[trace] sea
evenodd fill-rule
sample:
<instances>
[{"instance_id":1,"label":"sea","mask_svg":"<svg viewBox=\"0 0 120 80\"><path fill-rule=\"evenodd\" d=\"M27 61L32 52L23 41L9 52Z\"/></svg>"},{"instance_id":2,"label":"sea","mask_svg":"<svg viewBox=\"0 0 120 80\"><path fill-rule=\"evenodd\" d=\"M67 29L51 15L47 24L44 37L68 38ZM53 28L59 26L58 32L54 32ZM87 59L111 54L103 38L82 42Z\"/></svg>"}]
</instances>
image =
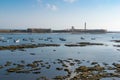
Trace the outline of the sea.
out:
<instances>
[{"instance_id":1,"label":"sea","mask_svg":"<svg viewBox=\"0 0 120 80\"><path fill-rule=\"evenodd\" d=\"M58 61L63 60L73 60L73 63L76 59L81 61L81 64L77 64L67 67L72 71L74 76L74 69L82 65L89 66L90 66L91 62L97 62L102 65L102 63L106 63L109 65L114 66L111 64L116 63L120 63L120 47L116 47L113 45L120 45L120 43L119 42L115 42L112 40L120 40L120 33L105 33L101 34L79 33L74 34L70 33L8 33L10 34L4 33L0 33L0 46L20 45L25 44L60 44L60 46L52 47L54 46L44 47L30 48L26 48L23 50L18 49L16 50L0 50L0 66L4 67L2 68L0 68L0 80L44 80L45 77L48 80L54 80L52 79L56 76L63 76L67 74L64 70L56 70L57 67L62 67L61 63ZM38 66L41 68L38 70L30 70L30 72L28 73L24 73L8 72L7 70L11 68L15 68L17 65L22 64L24 65L26 70L28 70L32 68L27 66L27 65L32 63L36 61L41 61L41 64L43 64L43 66ZM80 46L70 47L64 45L66 44L74 44L79 43L81 42L100 43L105 44L103 45L94 45ZM103 78L100 80L113 80L113 78L108 78ZM119 80L120 78L114 77L114 79ZM60 40L60 38L64 39L65 40Z\"/></svg>"}]
</instances>

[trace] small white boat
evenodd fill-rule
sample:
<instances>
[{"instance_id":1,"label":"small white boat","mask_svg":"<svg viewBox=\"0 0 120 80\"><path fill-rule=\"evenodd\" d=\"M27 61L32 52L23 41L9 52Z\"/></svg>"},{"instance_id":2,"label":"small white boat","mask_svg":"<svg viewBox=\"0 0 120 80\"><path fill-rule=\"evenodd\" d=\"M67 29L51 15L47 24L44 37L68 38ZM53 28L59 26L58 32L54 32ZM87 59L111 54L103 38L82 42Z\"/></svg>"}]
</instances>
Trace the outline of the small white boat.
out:
<instances>
[{"instance_id":1,"label":"small white boat","mask_svg":"<svg viewBox=\"0 0 120 80\"><path fill-rule=\"evenodd\" d=\"M20 41L20 39L18 39L13 41L16 43L19 43Z\"/></svg>"}]
</instances>

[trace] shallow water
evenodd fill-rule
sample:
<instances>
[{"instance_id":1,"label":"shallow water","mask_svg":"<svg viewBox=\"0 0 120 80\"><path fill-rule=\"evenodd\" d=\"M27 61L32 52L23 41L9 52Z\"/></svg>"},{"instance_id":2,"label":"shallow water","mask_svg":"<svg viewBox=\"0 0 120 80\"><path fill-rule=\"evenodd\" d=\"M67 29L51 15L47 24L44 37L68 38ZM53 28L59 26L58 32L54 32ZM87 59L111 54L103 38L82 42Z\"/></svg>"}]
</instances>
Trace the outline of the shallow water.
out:
<instances>
[{"instance_id":1,"label":"shallow water","mask_svg":"<svg viewBox=\"0 0 120 80\"><path fill-rule=\"evenodd\" d=\"M109 64L110 65L115 62L119 63L120 59L120 51L116 50L119 49L120 49L120 48L112 46L115 44L120 44L120 43L111 42L111 40L120 40L120 35L119 33L115 33L97 34L76 34L60 33L62 34L57 33L53 33L49 34L0 34L0 46L16 45L23 44L30 44L47 43L51 43L60 44L60 46L58 47L42 47L25 49L25 51L15 50L16 51L5 50L1 50L0 53L0 65L5 65L6 62L9 61L13 63L22 63L19 61L24 60L26 64L34 62L32 61L43 60L45 64L47 61L51 67L50 69L47 69L43 67L40 71L42 73L38 74L28 73L29 74L21 73L9 73L5 70L12 67L14 67L14 65L8 66L1 69L0 70L0 79L5 80L35 80L40 77L43 76L45 76L50 79L51 78L58 75L66 75L66 72L62 71L58 71L57 72L56 67L62 67L61 64L53 64L53 62L56 62L58 58L59 59L65 60L69 58L76 59L78 59L82 61L82 63L81 65L84 65L89 66L89 63L87 63L88 61L91 62L97 62L101 64L104 62ZM68 47L64 46L64 44L69 43L77 43L80 42L91 42L102 43L106 45L100 46L93 46L75 47ZM71 70L80 65L74 65L76 66L69 66L69 67ZM60 38L62 38L66 39L66 41L62 41L58 39ZM101 80L106 80L110 79L112 80L112 78L104 78ZM20 42L14 42L14 40L20 39ZM31 53L34 53L34 55L29 54ZM81 39L82 36L85 39ZM94 40L91 39L94 38ZM47 63L46 66L48 66ZM2 36L2 40L1 38Z\"/></svg>"}]
</instances>

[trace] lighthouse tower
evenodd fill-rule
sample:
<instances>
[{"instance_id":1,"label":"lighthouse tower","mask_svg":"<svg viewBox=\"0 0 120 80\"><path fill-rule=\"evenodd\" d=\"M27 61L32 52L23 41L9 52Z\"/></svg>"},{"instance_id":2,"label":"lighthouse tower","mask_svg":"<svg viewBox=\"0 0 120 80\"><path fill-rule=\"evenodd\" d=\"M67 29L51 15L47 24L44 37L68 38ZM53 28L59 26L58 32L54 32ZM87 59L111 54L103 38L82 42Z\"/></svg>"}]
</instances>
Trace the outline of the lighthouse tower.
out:
<instances>
[{"instance_id":1,"label":"lighthouse tower","mask_svg":"<svg viewBox=\"0 0 120 80\"><path fill-rule=\"evenodd\" d=\"M84 29L86 32L86 21L84 24Z\"/></svg>"}]
</instances>

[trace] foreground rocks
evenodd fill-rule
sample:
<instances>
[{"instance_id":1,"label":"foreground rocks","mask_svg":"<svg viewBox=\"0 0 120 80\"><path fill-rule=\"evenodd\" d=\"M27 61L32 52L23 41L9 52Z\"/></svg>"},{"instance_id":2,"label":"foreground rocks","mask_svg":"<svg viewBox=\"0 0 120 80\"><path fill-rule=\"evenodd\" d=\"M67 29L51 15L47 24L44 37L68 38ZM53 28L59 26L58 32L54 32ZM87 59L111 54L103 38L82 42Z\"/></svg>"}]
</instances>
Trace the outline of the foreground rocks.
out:
<instances>
[{"instance_id":1,"label":"foreground rocks","mask_svg":"<svg viewBox=\"0 0 120 80\"><path fill-rule=\"evenodd\" d=\"M18 62L20 63L16 63L9 61L8 60L5 64L1 65L0 66L0 70L2 69L6 69L6 72L10 74L11 73L22 74L20 73L25 74L32 74L30 73L37 75L41 75L41 76L35 80L39 80L51 80L46 77L48 76L45 76L43 77L41 74L43 69L46 70L52 70L54 67L54 71L55 70L59 72L65 72L66 74L62 75L64 74L54 75L55 76L51 79L54 80L99 80L103 78L107 78L114 77L120 78L120 64L118 63L113 63L110 67L110 65L104 62L100 65L101 63L88 61L76 59L69 58L67 59L58 59L52 62L40 60L37 60L30 63L25 63L27 62L23 60L19 61ZM82 64L87 63L91 64L89 66L85 65ZM56 67L54 66L57 65Z\"/></svg>"}]
</instances>

